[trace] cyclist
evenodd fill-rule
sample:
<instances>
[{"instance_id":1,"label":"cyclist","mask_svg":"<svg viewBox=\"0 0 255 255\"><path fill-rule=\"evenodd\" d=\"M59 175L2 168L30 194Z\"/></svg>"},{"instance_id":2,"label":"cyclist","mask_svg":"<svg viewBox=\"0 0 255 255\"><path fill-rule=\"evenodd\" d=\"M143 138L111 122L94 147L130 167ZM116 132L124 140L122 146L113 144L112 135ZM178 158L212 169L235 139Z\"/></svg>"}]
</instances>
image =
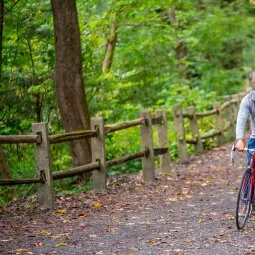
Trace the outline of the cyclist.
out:
<instances>
[{"instance_id":1,"label":"cyclist","mask_svg":"<svg viewBox=\"0 0 255 255\"><path fill-rule=\"evenodd\" d=\"M247 147L250 149L255 149L255 91L252 91L243 98L241 102L237 118L236 129L236 144L235 146L238 151L244 151L245 145L245 132L248 119L250 116L251 122L251 134L248 143ZM247 199L248 189L249 183L248 183L244 186L246 187L242 198L242 201L244 204L243 210L245 210L245 202ZM247 153L247 166L250 166L251 154ZM241 207L241 214L245 214Z\"/></svg>"}]
</instances>

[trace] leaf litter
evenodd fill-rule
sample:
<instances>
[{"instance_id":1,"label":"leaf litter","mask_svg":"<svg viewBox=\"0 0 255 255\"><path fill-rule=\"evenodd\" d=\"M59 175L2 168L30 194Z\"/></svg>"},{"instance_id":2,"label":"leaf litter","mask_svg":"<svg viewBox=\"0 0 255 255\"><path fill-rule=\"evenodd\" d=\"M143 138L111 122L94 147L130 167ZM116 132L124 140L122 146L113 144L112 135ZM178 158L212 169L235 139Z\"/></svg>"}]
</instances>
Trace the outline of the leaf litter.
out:
<instances>
[{"instance_id":1,"label":"leaf litter","mask_svg":"<svg viewBox=\"0 0 255 255\"><path fill-rule=\"evenodd\" d=\"M249 245L255 241L255 228L253 221L249 221L247 229L241 232L236 231L234 212L236 193L243 169L240 164L233 169L227 158L231 147L228 143L219 150L211 151L199 156L192 156L188 168L184 165L172 164L172 172L166 175L158 173L156 181L152 183L141 182L140 174L122 175L113 178L108 181L108 188L106 194L98 194L93 191L78 194L63 196L57 196L56 210L50 211L40 211L34 195L25 201L14 201L0 209L0 226L2 231L0 235L0 253L6 252L38 254L60 254L64 255L73 254L137 254L181 254L245 254L243 249L245 242ZM226 253L226 249L230 249L230 253ZM250 248L255 249L254 245Z\"/></svg>"}]
</instances>

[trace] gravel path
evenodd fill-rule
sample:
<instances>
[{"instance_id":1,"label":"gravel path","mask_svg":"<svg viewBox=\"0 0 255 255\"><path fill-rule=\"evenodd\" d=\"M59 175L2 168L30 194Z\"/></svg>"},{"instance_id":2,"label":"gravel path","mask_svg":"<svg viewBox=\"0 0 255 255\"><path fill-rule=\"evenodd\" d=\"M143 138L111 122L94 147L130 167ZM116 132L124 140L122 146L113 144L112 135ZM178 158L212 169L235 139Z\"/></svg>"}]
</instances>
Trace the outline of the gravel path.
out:
<instances>
[{"instance_id":1,"label":"gravel path","mask_svg":"<svg viewBox=\"0 0 255 255\"><path fill-rule=\"evenodd\" d=\"M24 203L13 203L0 211L0 225L1 229L0 238L0 254L33 254L90 255L94 254L115 255L164 255L173 254L202 255L255 254L255 218L249 220L244 231L237 231L235 224L235 210L237 191L243 170L244 160L244 154L238 153L234 169L229 162L230 143L222 147L193 158L189 165L173 165L174 173L164 176L160 175L155 183L141 183L139 176L122 176L117 180L112 180L106 194L84 193L71 196L58 197L58 208L53 211L40 212L36 207L34 200L29 200Z\"/></svg>"}]
</instances>

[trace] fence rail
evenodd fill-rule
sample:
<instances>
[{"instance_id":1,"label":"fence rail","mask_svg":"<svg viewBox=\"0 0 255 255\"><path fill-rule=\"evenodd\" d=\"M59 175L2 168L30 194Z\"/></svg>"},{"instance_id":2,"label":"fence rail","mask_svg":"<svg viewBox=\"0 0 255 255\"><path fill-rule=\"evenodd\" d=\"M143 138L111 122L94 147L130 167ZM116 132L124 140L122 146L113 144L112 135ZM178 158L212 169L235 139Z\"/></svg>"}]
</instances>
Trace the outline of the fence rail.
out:
<instances>
[{"instance_id":1,"label":"fence rail","mask_svg":"<svg viewBox=\"0 0 255 255\"><path fill-rule=\"evenodd\" d=\"M4 180L0 180L0 186L9 186L13 185L26 184L33 184L43 182L40 178L23 178L25 179L8 180L10 179Z\"/></svg>"},{"instance_id":2,"label":"fence rail","mask_svg":"<svg viewBox=\"0 0 255 255\"><path fill-rule=\"evenodd\" d=\"M104 128L104 132L105 134L117 131L124 129L131 128L129 127L137 126L143 124L145 120L143 119L145 118L138 118L138 119L130 121L120 123L112 125L105 126Z\"/></svg>"},{"instance_id":3,"label":"fence rail","mask_svg":"<svg viewBox=\"0 0 255 255\"><path fill-rule=\"evenodd\" d=\"M41 143L41 136L39 135L9 135L5 136L1 135L0 138L0 144L16 144L23 143L32 144Z\"/></svg>"},{"instance_id":4,"label":"fence rail","mask_svg":"<svg viewBox=\"0 0 255 255\"><path fill-rule=\"evenodd\" d=\"M75 176L80 175L84 173L89 172L100 169L100 163L98 162L93 162L93 163L81 166L76 167L66 170L54 172L52 174L53 180L55 180L72 177Z\"/></svg>"},{"instance_id":5,"label":"fence rail","mask_svg":"<svg viewBox=\"0 0 255 255\"><path fill-rule=\"evenodd\" d=\"M95 137L99 134L98 133L95 129L95 131L91 130L80 130L72 132L62 134L54 135L49 136L49 140L50 144L54 144L59 143L70 141L77 140L90 137Z\"/></svg>"}]
</instances>

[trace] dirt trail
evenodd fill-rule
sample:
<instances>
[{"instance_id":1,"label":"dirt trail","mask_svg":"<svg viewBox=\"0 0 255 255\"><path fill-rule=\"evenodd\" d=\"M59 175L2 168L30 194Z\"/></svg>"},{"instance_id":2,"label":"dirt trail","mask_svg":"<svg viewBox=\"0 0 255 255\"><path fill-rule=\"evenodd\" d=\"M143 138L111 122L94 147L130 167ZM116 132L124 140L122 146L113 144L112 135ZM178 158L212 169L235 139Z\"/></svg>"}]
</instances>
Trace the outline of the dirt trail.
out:
<instances>
[{"instance_id":1,"label":"dirt trail","mask_svg":"<svg viewBox=\"0 0 255 255\"><path fill-rule=\"evenodd\" d=\"M10 204L7 208L0 208L0 254L33 254L90 255L94 254L113 255L156 255L189 254L204 255L255 254L255 222L250 219L244 231L237 231L234 217L237 192L244 164L244 154L238 154L234 168L230 165L230 143L200 156L193 157L189 165L174 166L174 173L166 176L159 176L157 181L153 183L140 183L139 176L122 176L120 180L113 180L110 184L106 194L97 195L92 192L58 198L58 210L42 212L35 208L34 200L29 200L24 203Z\"/></svg>"}]
</instances>

